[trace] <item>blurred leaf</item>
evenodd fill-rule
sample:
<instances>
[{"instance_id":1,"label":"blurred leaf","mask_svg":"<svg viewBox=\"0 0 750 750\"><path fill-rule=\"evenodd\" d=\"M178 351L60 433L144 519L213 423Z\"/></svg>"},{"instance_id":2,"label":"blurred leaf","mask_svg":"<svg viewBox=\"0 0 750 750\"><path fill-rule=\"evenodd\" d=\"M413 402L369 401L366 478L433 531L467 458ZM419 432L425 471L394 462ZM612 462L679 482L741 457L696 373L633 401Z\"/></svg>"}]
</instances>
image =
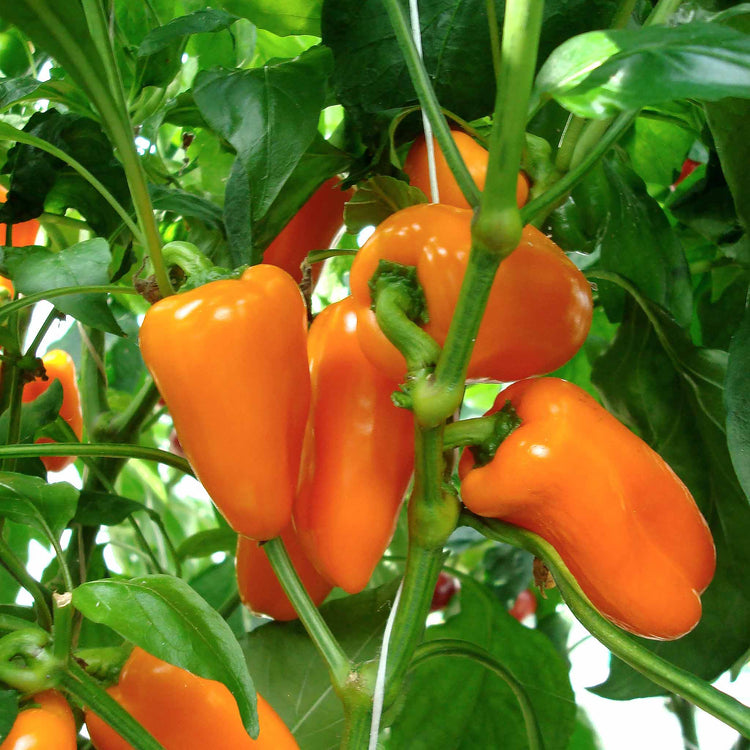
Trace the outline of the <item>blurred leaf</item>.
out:
<instances>
[{"instance_id":1,"label":"blurred leaf","mask_svg":"<svg viewBox=\"0 0 750 750\"><path fill-rule=\"evenodd\" d=\"M76 513L73 522L86 526L97 526L101 525L112 526L120 523L133 513L144 510L144 505L128 498L101 491L88 490L84 489L81 493Z\"/></svg>"},{"instance_id":2,"label":"blurred leaf","mask_svg":"<svg viewBox=\"0 0 750 750\"><path fill-rule=\"evenodd\" d=\"M5 252L5 264L17 290L26 295L53 290L57 288L87 285L103 285L109 283L109 265L112 257L107 243L102 237L81 242L57 253L43 247L7 248ZM107 296L99 293L58 297L54 299L54 304L61 312L70 315L86 325L118 335L122 333L107 303Z\"/></svg>"},{"instance_id":3,"label":"blurred leaf","mask_svg":"<svg viewBox=\"0 0 750 750\"><path fill-rule=\"evenodd\" d=\"M529 586L533 579L532 569L533 563L533 557L530 553L506 544L497 543L492 545L485 553L481 566L484 572L484 582L495 594L498 600L507 611L513 604L518 594Z\"/></svg>"},{"instance_id":4,"label":"blurred leaf","mask_svg":"<svg viewBox=\"0 0 750 750\"><path fill-rule=\"evenodd\" d=\"M219 31L228 28L237 20L237 16L213 8L205 8L174 19L163 25L152 30L145 36L138 49L138 56L143 57L154 54L166 48L175 41L182 41L187 37L194 34Z\"/></svg>"},{"instance_id":5,"label":"blurred leaf","mask_svg":"<svg viewBox=\"0 0 750 750\"><path fill-rule=\"evenodd\" d=\"M195 218L200 220L211 226L223 227L222 212L221 208L214 203L200 196L181 190L161 185L150 185L149 189L154 209L171 212L186 219Z\"/></svg>"},{"instance_id":6,"label":"blurred leaf","mask_svg":"<svg viewBox=\"0 0 750 750\"><path fill-rule=\"evenodd\" d=\"M575 728L570 740L567 750L605 750L601 740L597 734L595 729L585 711L579 705L577 713L577 720Z\"/></svg>"},{"instance_id":7,"label":"blurred leaf","mask_svg":"<svg viewBox=\"0 0 750 750\"><path fill-rule=\"evenodd\" d=\"M243 641L243 649L258 691L272 704L283 720L293 730L298 743L306 750L328 750L339 745L344 727L344 720L341 704L332 689L326 667L301 624L296 621L287 623L272 622L252 631ZM324 604L320 611L345 652L358 662L373 658L379 651L382 633L398 584L393 582L384 586Z\"/></svg>"},{"instance_id":8,"label":"blurred leaf","mask_svg":"<svg viewBox=\"0 0 750 750\"><path fill-rule=\"evenodd\" d=\"M0 81L0 110L5 109L17 101L22 100L30 96L44 84L35 78L26 76L18 78L7 78Z\"/></svg>"},{"instance_id":9,"label":"blurred leaf","mask_svg":"<svg viewBox=\"0 0 750 750\"><path fill-rule=\"evenodd\" d=\"M128 580L109 580L84 583L73 592L73 604L89 619L106 625L155 656L202 677L224 682L237 701L244 724L249 733L257 737L258 728L255 706L255 691L239 646L227 623L185 581L165 575L155 575Z\"/></svg>"},{"instance_id":10,"label":"blurred leaf","mask_svg":"<svg viewBox=\"0 0 750 750\"><path fill-rule=\"evenodd\" d=\"M320 17L323 0L220 0L219 4L227 10L239 16L247 18L260 28L268 30L280 36L295 35L320 35Z\"/></svg>"},{"instance_id":11,"label":"blurred leaf","mask_svg":"<svg viewBox=\"0 0 750 750\"><path fill-rule=\"evenodd\" d=\"M692 23L677 27L657 26L635 30L595 31L570 39L553 52L542 67L536 81L534 95L538 100L555 99L576 116L588 118L601 118L611 116L622 110L631 110L680 99L696 99L714 101L727 97L750 97L750 37L727 26L708 23Z\"/></svg>"},{"instance_id":12,"label":"blurred leaf","mask_svg":"<svg viewBox=\"0 0 750 750\"><path fill-rule=\"evenodd\" d=\"M50 484L39 478L10 472L0 472L0 501L3 516L17 523L30 525L39 530L50 540L56 540L74 516L79 493L72 485L62 482Z\"/></svg>"},{"instance_id":13,"label":"blurred leaf","mask_svg":"<svg viewBox=\"0 0 750 750\"><path fill-rule=\"evenodd\" d=\"M351 200L346 204L344 217L348 232L356 233L368 226L377 226L387 217L399 210L420 203L428 203L427 198L420 189L412 186L402 180L387 176L376 176L359 184Z\"/></svg>"},{"instance_id":14,"label":"blurred leaf","mask_svg":"<svg viewBox=\"0 0 750 750\"><path fill-rule=\"evenodd\" d=\"M403 710L392 726L389 748L415 750L453 750L483 747L501 747L505 750L526 750L528 743L526 728L519 704L513 692L502 679L474 661L451 656L434 658L414 670L408 683ZM531 701L547 750L566 750L575 722L575 704L565 665L544 636L520 624L479 585L469 580L462 580L460 595L460 613L447 619L444 624L428 628L425 640L449 638L467 641L483 646L521 683Z\"/></svg>"},{"instance_id":15,"label":"blurred leaf","mask_svg":"<svg viewBox=\"0 0 750 750\"><path fill-rule=\"evenodd\" d=\"M237 544L237 533L227 527L202 531L190 536L181 543L177 550L177 555L180 559L208 557L218 552L226 552L234 554Z\"/></svg>"},{"instance_id":16,"label":"blurred leaf","mask_svg":"<svg viewBox=\"0 0 750 750\"><path fill-rule=\"evenodd\" d=\"M6 738L12 727L18 713L18 693L13 690L0 690L0 743Z\"/></svg>"},{"instance_id":17,"label":"blurred leaf","mask_svg":"<svg viewBox=\"0 0 750 750\"><path fill-rule=\"evenodd\" d=\"M710 681L729 668L750 644L750 580L743 573L750 565L750 515L747 501L734 474L724 432L725 416L723 387L727 364L726 352L695 348L687 335L660 310L639 297L639 306L631 304L610 350L596 362L592 378L601 393L606 407L660 453L690 489L712 530L717 551L717 568L714 580L702 597L703 617L693 632L673 642L640 641L643 645L669 661ZM623 699L664 694L661 688L613 657L609 679L594 691L608 698Z\"/></svg>"},{"instance_id":18,"label":"blurred leaf","mask_svg":"<svg viewBox=\"0 0 750 750\"><path fill-rule=\"evenodd\" d=\"M725 388L725 398L727 414L726 426L728 446L734 468L746 495L750 498L750 389L748 389L748 373L750 373L750 301L746 307L743 323L733 337L730 347Z\"/></svg>"}]
</instances>

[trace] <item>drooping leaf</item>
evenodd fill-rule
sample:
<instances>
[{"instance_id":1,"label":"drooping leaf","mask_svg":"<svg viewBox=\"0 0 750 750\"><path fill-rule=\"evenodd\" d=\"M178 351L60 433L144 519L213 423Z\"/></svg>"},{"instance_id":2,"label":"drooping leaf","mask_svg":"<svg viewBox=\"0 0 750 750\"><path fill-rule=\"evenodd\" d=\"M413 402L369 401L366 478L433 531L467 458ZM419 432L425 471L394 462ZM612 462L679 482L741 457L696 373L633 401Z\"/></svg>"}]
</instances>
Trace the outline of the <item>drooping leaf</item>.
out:
<instances>
[{"instance_id":1,"label":"drooping leaf","mask_svg":"<svg viewBox=\"0 0 750 750\"><path fill-rule=\"evenodd\" d=\"M187 37L194 34L219 31L228 28L237 20L237 16L212 8L205 8L172 20L165 24L150 31L145 37L139 47L138 52L139 58L151 55L166 48L175 41L182 41Z\"/></svg>"},{"instance_id":2,"label":"drooping leaf","mask_svg":"<svg viewBox=\"0 0 750 750\"><path fill-rule=\"evenodd\" d=\"M126 580L109 580L95 581L81 585L73 593L73 604L89 619L106 625L155 656L202 677L224 682L237 701L244 724L251 736L257 737L258 728L255 704L255 690L238 643L224 619L213 609L186 583L180 579L164 575L156 575Z\"/></svg>"},{"instance_id":3,"label":"drooping leaf","mask_svg":"<svg viewBox=\"0 0 750 750\"><path fill-rule=\"evenodd\" d=\"M639 306L631 305L612 346L596 363L592 378L609 410L661 454L689 488L710 525L717 550L717 569L713 582L702 596L703 616L697 627L681 639L670 642L643 641L643 645L671 662L707 680L713 680L736 661L750 646L750 585L743 572L750 564L750 549L746 543L750 530L748 503L734 473L727 444L723 390L727 365L726 352L696 348L686 333L658 309L639 296ZM595 692L609 698L625 699L662 694L663 690L613 657L609 678Z\"/></svg>"},{"instance_id":4,"label":"drooping leaf","mask_svg":"<svg viewBox=\"0 0 750 750\"><path fill-rule=\"evenodd\" d=\"M196 194L174 188L161 185L150 185L149 190L154 208L173 213L184 218L197 218L210 226L223 227L222 213L221 208L214 203Z\"/></svg>"},{"instance_id":5,"label":"drooping leaf","mask_svg":"<svg viewBox=\"0 0 750 750\"><path fill-rule=\"evenodd\" d=\"M389 747L399 750L410 748L445 750L491 747L525 750L529 745L525 723L516 697L508 685L498 676L470 659L446 656L434 658L415 669L409 681L402 711L392 726ZM460 593L460 612L446 620L444 624L428 628L425 641L448 638L471 642L483 647L520 682L530 701L546 747L550 750L566 750L575 725L576 711L565 662L559 657L545 636L520 624L485 589L468 579L463 579Z\"/></svg>"},{"instance_id":6,"label":"drooping leaf","mask_svg":"<svg viewBox=\"0 0 750 750\"><path fill-rule=\"evenodd\" d=\"M94 238L57 252L40 247L6 249L4 259L9 274L17 290L25 295L66 287L90 285L104 285L109 283L109 267L111 256L107 242L101 238ZM118 335L122 332L107 304L106 295L96 294L57 296L53 302L60 311L73 317L85 324Z\"/></svg>"},{"instance_id":7,"label":"drooping leaf","mask_svg":"<svg viewBox=\"0 0 750 750\"><path fill-rule=\"evenodd\" d=\"M0 472L0 514L16 523L29 525L40 531L49 539L57 539L74 515L78 498L78 492L72 485L62 482L50 484L39 478L11 472Z\"/></svg>"},{"instance_id":8,"label":"drooping leaf","mask_svg":"<svg viewBox=\"0 0 750 750\"><path fill-rule=\"evenodd\" d=\"M296 35L313 35L320 36L320 19L323 0L220 0L220 5L227 10L237 15L248 19L260 28L270 31L279 36Z\"/></svg>"},{"instance_id":9,"label":"drooping leaf","mask_svg":"<svg viewBox=\"0 0 750 750\"><path fill-rule=\"evenodd\" d=\"M104 492L89 490L83 490L81 493L74 521L84 526L115 525L122 522L133 513L144 509L143 504L128 498Z\"/></svg>"},{"instance_id":10,"label":"drooping leaf","mask_svg":"<svg viewBox=\"0 0 750 750\"><path fill-rule=\"evenodd\" d=\"M609 117L622 110L631 110L681 99L717 100L727 97L750 97L750 36L722 24L696 22L675 27L657 26L636 30L593 31L569 40L553 52L540 71L535 84L534 96L538 102L553 98L577 116L589 118Z\"/></svg>"}]
</instances>

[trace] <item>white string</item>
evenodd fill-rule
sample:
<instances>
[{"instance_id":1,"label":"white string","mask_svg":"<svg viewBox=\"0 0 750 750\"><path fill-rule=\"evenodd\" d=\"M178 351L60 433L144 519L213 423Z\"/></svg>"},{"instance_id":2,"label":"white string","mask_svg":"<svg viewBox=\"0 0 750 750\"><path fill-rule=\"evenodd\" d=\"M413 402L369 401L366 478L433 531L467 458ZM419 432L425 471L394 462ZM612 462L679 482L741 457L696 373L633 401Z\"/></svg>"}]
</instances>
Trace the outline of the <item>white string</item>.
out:
<instances>
[{"instance_id":1,"label":"white string","mask_svg":"<svg viewBox=\"0 0 750 750\"><path fill-rule=\"evenodd\" d=\"M386 675L388 650L393 624L399 603L403 584L403 579L398 589L385 627L373 698L373 709L369 745L369 750L377 750L377 746L380 729L380 722L383 709Z\"/></svg>"},{"instance_id":2,"label":"white string","mask_svg":"<svg viewBox=\"0 0 750 750\"><path fill-rule=\"evenodd\" d=\"M427 116L423 108L422 113L423 128L427 150L428 162L428 170L430 186L431 200L434 203L439 203L439 192L437 180L433 134L431 125ZM413 39L420 58L423 58L419 13L418 4L418 0L409 0L409 4L412 34Z\"/></svg>"}]
</instances>

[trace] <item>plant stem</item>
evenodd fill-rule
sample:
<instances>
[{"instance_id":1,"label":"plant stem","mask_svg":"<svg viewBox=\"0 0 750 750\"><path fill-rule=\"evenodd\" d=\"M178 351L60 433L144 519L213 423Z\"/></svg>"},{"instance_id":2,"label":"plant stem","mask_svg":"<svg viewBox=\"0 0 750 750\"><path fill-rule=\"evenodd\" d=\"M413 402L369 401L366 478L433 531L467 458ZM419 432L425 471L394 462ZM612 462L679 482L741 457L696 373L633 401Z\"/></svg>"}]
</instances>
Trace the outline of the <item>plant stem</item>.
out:
<instances>
[{"instance_id":1,"label":"plant stem","mask_svg":"<svg viewBox=\"0 0 750 750\"><path fill-rule=\"evenodd\" d=\"M455 656L470 659L480 664L501 678L510 687L519 703L526 727L529 750L541 750L544 745L535 711L527 693L514 675L495 659L493 655L481 647L471 642L455 639L437 639L422 644L417 648L410 669L415 669L430 659L441 656Z\"/></svg>"},{"instance_id":2,"label":"plant stem","mask_svg":"<svg viewBox=\"0 0 750 750\"><path fill-rule=\"evenodd\" d=\"M23 377L23 370L15 363L10 364L6 362L3 368L3 375L10 379L9 402L8 412L9 416L7 435L5 437L6 446L16 446L20 439L22 409ZM2 470L13 472L16 467L16 459L12 455L2 459Z\"/></svg>"},{"instance_id":3,"label":"plant stem","mask_svg":"<svg viewBox=\"0 0 750 750\"><path fill-rule=\"evenodd\" d=\"M591 635L602 643L615 655L656 684L681 697L719 719L745 736L750 737L750 709L689 672L672 664L646 648L602 616L589 601L555 549L547 542L535 534L497 520L482 519L469 513L463 513L461 519L464 524L477 530L489 538L508 543L526 550L542 560L552 573L562 596L571 611Z\"/></svg>"},{"instance_id":4,"label":"plant stem","mask_svg":"<svg viewBox=\"0 0 750 750\"><path fill-rule=\"evenodd\" d=\"M57 310L53 309L48 315L38 331L34 339L26 351L24 356L29 357L35 357L38 349L44 337L55 320L59 318L60 314Z\"/></svg>"},{"instance_id":5,"label":"plant stem","mask_svg":"<svg viewBox=\"0 0 750 750\"><path fill-rule=\"evenodd\" d=\"M571 163L576 145L586 123L585 118L575 116L571 114L569 117L562 135L556 156L555 163L556 168L562 172L567 172L570 168Z\"/></svg>"},{"instance_id":6,"label":"plant stem","mask_svg":"<svg viewBox=\"0 0 750 750\"><path fill-rule=\"evenodd\" d=\"M496 83L499 81L501 64L501 42L495 0L486 0L486 8L493 66Z\"/></svg>"},{"instance_id":7,"label":"plant stem","mask_svg":"<svg viewBox=\"0 0 750 750\"><path fill-rule=\"evenodd\" d=\"M61 678L60 685L65 691L72 695L87 708L99 716L115 730L126 741L139 750L165 750L161 744L145 729L116 701L94 680L82 669L75 662L71 660Z\"/></svg>"},{"instance_id":8,"label":"plant stem","mask_svg":"<svg viewBox=\"0 0 750 750\"><path fill-rule=\"evenodd\" d=\"M72 640L72 632L73 614L72 595L68 592L64 594L53 594L54 615L53 638L53 655L61 665L67 664L70 655Z\"/></svg>"},{"instance_id":9,"label":"plant stem","mask_svg":"<svg viewBox=\"0 0 750 750\"><path fill-rule=\"evenodd\" d=\"M298 613L299 618L328 667L332 682L337 693L341 693L351 670L350 662L310 598L296 572L280 537L267 541L262 547L284 591Z\"/></svg>"},{"instance_id":10,"label":"plant stem","mask_svg":"<svg viewBox=\"0 0 750 750\"><path fill-rule=\"evenodd\" d=\"M470 174L450 133L449 128L429 79L426 69L413 41L409 25L398 0L383 0L388 15L420 103L428 118L439 146L462 192L471 206L475 207L479 205L480 193Z\"/></svg>"},{"instance_id":11,"label":"plant stem","mask_svg":"<svg viewBox=\"0 0 750 750\"><path fill-rule=\"evenodd\" d=\"M611 28L616 29L622 29L626 27L631 18L637 2L637 0L622 0L621 4L616 13L611 24Z\"/></svg>"},{"instance_id":12,"label":"plant stem","mask_svg":"<svg viewBox=\"0 0 750 750\"><path fill-rule=\"evenodd\" d=\"M357 705L353 709L346 711L346 722L341 744L342 750L367 750L369 743L371 715L369 706L365 705Z\"/></svg>"},{"instance_id":13,"label":"plant stem","mask_svg":"<svg viewBox=\"0 0 750 750\"><path fill-rule=\"evenodd\" d=\"M679 721L685 750L698 750L699 744L695 719L695 707L687 701L677 696L672 696L667 703L669 710L673 712Z\"/></svg>"},{"instance_id":14,"label":"plant stem","mask_svg":"<svg viewBox=\"0 0 750 750\"><path fill-rule=\"evenodd\" d=\"M587 123L584 128L578 139L572 154L570 164L570 169L574 170L595 147L606 133L613 121L613 118L598 120L593 120Z\"/></svg>"},{"instance_id":15,"label":"plant stem","mask_svg":"<svg viewBox=\"0 0 750 750\"><path fill-rule=\"evenodd\" d=\"M649 26L663 24L673 15L682 3L682 0L659 0L656 7L652 11L644 25Z\"/></svg>"},{"instance_id":16,"label":"plant stem","mask_svg":"<svg viewBox=\"0 0 750 750\"><path fill-rule=\"evenodd\" d=\"M49 599L39 583L30 575L26 568L17 558L0 533L0 563L22 588L29 592L34 600L38 620L41 627L48 631L51 630L53 621L49 604Z\"/></svg>"},{"instance_id":17,"label":"plant stem","mask_svg":"<svg viewBox=\"0 0 750 750\"><path fill-rule=\"evenodd\" d=\"M51 443L44 444L0 446L0 458L12 457L47 456L74 456L110 457L146 460L158 462L176 469L188 475L193 476L193 472L187 460L169 452L153 448L128 444L102 443Z\"/></svg>"}]
</instances>

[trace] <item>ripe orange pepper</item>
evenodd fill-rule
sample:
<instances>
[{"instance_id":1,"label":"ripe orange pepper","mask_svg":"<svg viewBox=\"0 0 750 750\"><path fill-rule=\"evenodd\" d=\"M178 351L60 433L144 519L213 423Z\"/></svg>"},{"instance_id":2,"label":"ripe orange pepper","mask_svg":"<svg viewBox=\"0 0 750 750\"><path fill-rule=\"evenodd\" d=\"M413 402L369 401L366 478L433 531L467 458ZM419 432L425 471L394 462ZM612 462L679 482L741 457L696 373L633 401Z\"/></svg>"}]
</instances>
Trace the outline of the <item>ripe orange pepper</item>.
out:
<instances>
[{"instance_id":1,"label":"ripe orange pepper","mask_svg":"<svg viewBox=\"0 0 750 750\"><path fill-rule=\"evenodd\" d=\"M239 536L238 541L236 559L236 570L240 597L244 605L256 614L266 615L280 621L290 621L297 618L297 613L278 580L261 545L255 541ZM303 550L291 523L280 535L296 571L315 606L320 606L334 586L319 574Z\"/></svg>"},{"instance_id":2,"label":"ripe orange pepper","mask_svg":"<svg viewBox=\"0 0 750 750\"><path fill-rule=\"evenodd\" d=\"M484 188L489 155L488 151L465 132L458 130L451 130L451 134L472 178L481 192ZM436 140L433 137L439 203L467 209L471 207L459 187ZM431 195L426 138L421 134L414 142L407 155L403 169L410 179L410 184L419 188L430 199ZM522 207L528 199L529 185L527 178L522 172L518 174L516 195L518 206Z\"/></svg>"},{"instance_id":3,"label":"ripe orange pepper","mask_svg":"<svg viewBox=\"0 0 750 750\"><path fill-rule=\"evenodd\" d=\"M590 327L593 307L590 286L583 275L556 244L532 226L526 226L519 246L502 262L495 278L468 368L468 378L510 381L552 371L569 360L583 343ZM369 282L382 258L417 268L417 277L425 293L429 322L422 327L442 346L445 341L468 261L472 212L440 204L421 204L401 210L383 221L358 253L351 268L350 283L356 305L360 343L368 358L394 380L403 380L406 370L405 359L379 329L371 304Z\"/></svg>"},{"instance_id":4,"label":"ripe orange pepper","mask_svg":"<svg viewBox=\"0 0 750 750\"><path fill-rule=\"evenodd\" d=\"M314 250L324 249L328 247L343 223L343 213L345 204L353 194L351 190L343 191L338 186L339 182L338 178L331 178L320 186L281 231L264 252L263 262L283 268L299 283L302 279L301 265L308 253ZM322 264L314 264L312 277L317 278Z\"/></svg>"},{"instance_id":5,"label":"ripe orange pepper","mask_svg":"<svg viewBox=\"0 0 750 750\"><path fill-rule=\"evenodd\" d=\"M678 638L693 629L701 617L700 595L712 580L715 567L715 550L711 534L688 489L660 456L576 385L556 378L541 378L516 383L499 394L493 411L510 401L523 423L503 441L489 464L467 471L471 458L465 457L461 493L467 508L482 516L498 518L537 533L553 545L595 607L618 626L644 637L667 640Z\"/></svg>"},{"instance_id":6,"label":"ripe orange pepper","mask_svg":"<svg viewBox=\"0 0 750 750\"><path fill-rule=\"evenodd\" d=\"M247 269L239 280L219 280L157 302L147 311L140 333L141 353L173 418L179 441L197 476L222 514L237 532L259 541L276 537L290 521L308 409L310 388L306 354L307 313L299 288L286 272L271 265L258 265Z\"/></svg>"},{"instance_id":7,"label":"ripe orange pepper","mask_svg":"<svg viewBox=\"0 0 750 750\"><path fill-rule=\"evenodd\" d=\"M14 288L11 280L5 277L0 276L0 289L5 290L8 294L8 296L11 300L14 296Z\"/></svg>"},{"instance_id":8,"label":"ripe orange pepper","mask_svg":"<svg viewBox=\"0 0 750 750\"><path fill-rule=\"evenodd\" d=\"M33 696L31 701L40 706L23 709L18 715L10 732L0 746L0 750L72 750L76 750L77 729L71 709L64 697L54 690L47 690Z\"/></svg>"},{"instance_id":9,"label":"ripe orange pepper","mask_svg":"<svg viewBox=\"0 0 750 750\"><path fill-rule=\"evenodd\" d=\"M309 331L308 346L312 391L311 415L305 440L298 492L294 507L294 523L302 546L320 573L348 593L356 593L364 588L392 538L402 500L413 470L413 427L410 412L395 407L390 398L397 384L385 377L372 366L360 349L357 336L357 318L353 300L348 298L326 308L316 317Z\"/></svg>"},{"instance_id":10,"label":"ripe orange pepper","mask_svg":"<svg viewBox=\"0 0 750 750\"><path fill-rule=\"evenodd\" d=\"M14 224L12 228L12 242L14 247L22 247L34 244L40 227L39 222L34 219L28 221ZM0 223L0 245L6 245L7 228L4 223ZM0 202L4 202L7 195L7 189L0 185Z\"/></svg>"},{"instance_id":11,"label":"ripe orange pepper","mask_svg":"<svg viewBox=\"0 0 750 750\"><path fill-rule=\"evenodd\" d=\"M130 713L167 750L290 750L298 750L298 745L293 736L273 709L261 696L257 694L257 703L260 732L258 740L252 740L245 731L235 699L224 683L199 677L159 659L136 647L124 665L117 685L108 689L108 693ZM132 746L90 710L86 710L85 720L95 750L133 750Z\"/></svg>"},{"instance_id":12,"label":"ripe orange pepper","mask_svg":"<svg viewBox=\"0 0 750 750\"><path fill-rule=\"evenodd\" d=\"M46 372L47 380L38 378L24 386L22 398L23 403L32 402L48 389L54 380L59 380L62 386L63 398L59 414L62 419L69 424L79 441L82 435L82 416L80 396L77 381L75 365L70 355L62 350L52 350L41 358ZM44 456L40 458L48 471L61 471L75 461L75 456ZM42 437L35 441L39 444L55 442L51 438Z\"/></svg>"}]
</instances>

